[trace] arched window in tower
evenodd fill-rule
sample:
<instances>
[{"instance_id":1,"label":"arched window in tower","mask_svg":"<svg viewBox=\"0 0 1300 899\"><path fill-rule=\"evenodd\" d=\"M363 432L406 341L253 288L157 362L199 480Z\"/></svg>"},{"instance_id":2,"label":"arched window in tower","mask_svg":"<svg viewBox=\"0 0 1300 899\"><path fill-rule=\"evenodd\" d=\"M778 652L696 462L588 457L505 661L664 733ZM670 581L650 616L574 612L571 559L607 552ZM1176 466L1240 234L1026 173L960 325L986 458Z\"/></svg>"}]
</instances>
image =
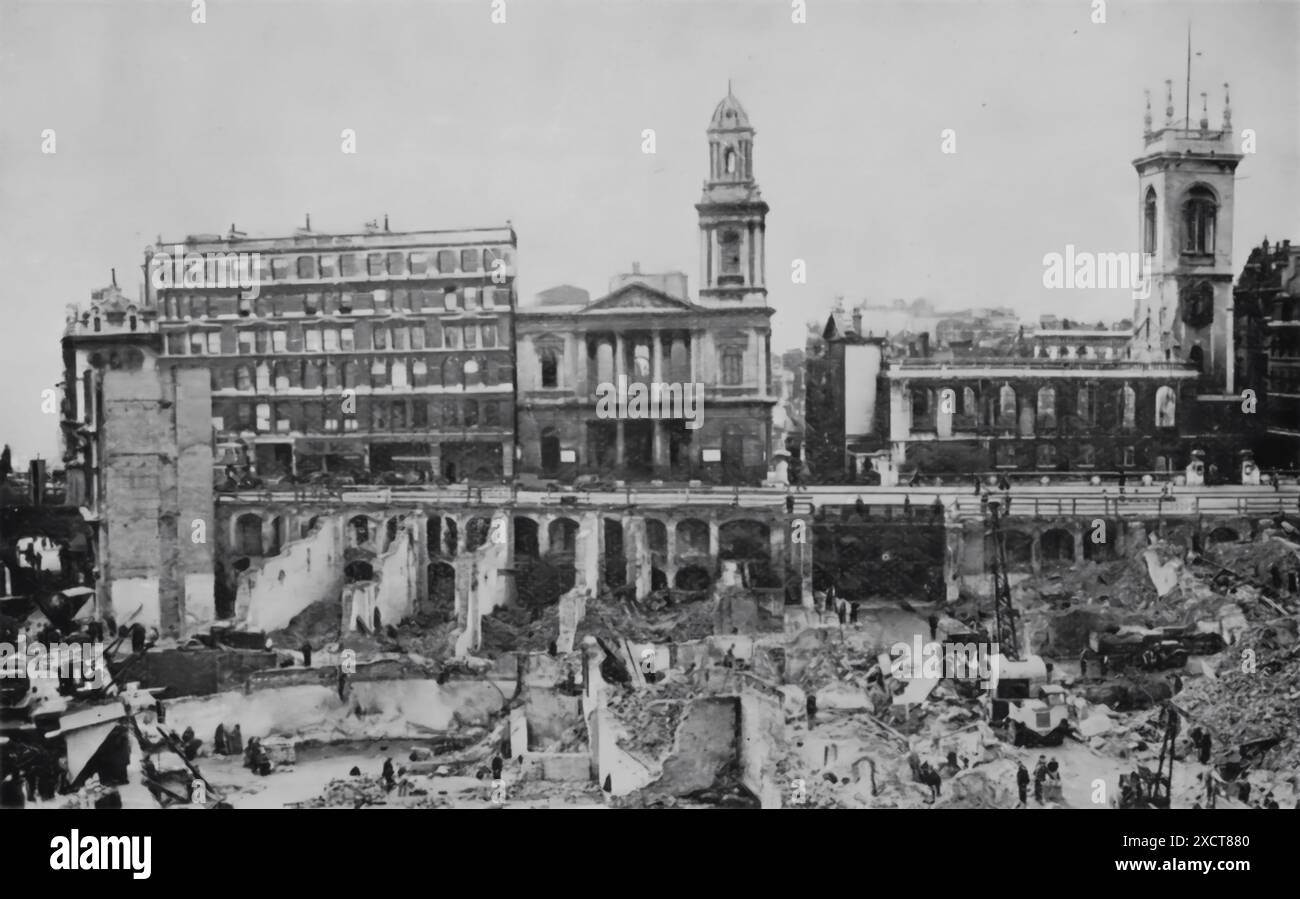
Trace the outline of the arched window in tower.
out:
<instances>
[{"instance_id":1,"label":"arched window in tower","mask_svg":"<svg viewBox=\"0 0 1300 899\"><path fill-rule=\"evenodd\" d=\"M720 253L720 274L722 278L739 280L741 273L741 234L736 231L723 231L719 237Z\"/></svg>"},{"instance_id":2,"label":"arched window in tower","mask_svg":"<svg viewBox=\"0 0 1300 899\"><path fill-rule=\"evenodd\" d=\"M1199 346L1193 346L1189 352L1188 363L1198 372L1202 372L1204 365L1204 354L1203 349Z\"/></svg>"},{"instance_id":3,"label":"arched window in tower","mask_svg":"<svg viewBox=\"0 0 1300 899\"><path fill-rule=\"evenodd\" d=\"M1213 192L1206 186L1196 186L1189 191L1183 207L1184 219L1184 253L1200 255L1214 254L1215 245L1215 230L1217 214L1217 201Z\"/></svg>"},{"instance_id":4,"label":"arched window in tower","mask_svg":"<svg viewBox=\"0 0 1300 899\"><path fill-rule=\"evenodd\" d=\"M1155 254L1157 245L1157 202L1155 188L1148 188L1145 198L1144 209L1143 253L1148 254Z\"/></svg>"},{"instance_id":5,"label":"arched window in tower","mask_svg":"<svg viewBox=\"0 0 1300 899\"><path fill-rule=\"evenodd\" d=\"M1206 281L1200 281L1186 289L1183 302L1182 319L1185 323L1194 327L1204 327L1212 322L1214 315L1214 291L1212 285Z\"/></svg>"},{"instance_id":6,"label":"arched window in tower","mask_svg":"<svg viewBox=\"0 0 1300 899\"><path fill-rule=\"evenodd\" d=\"M722 381L724 385L733 386L743 384L743 355L741 350L732 348L724 351L721 357Z\"/></svg>"},{"instance_id":7,"label":"arched window in tower","mask_svg":"<svg viewBox=\"0 0 1300 899\"><path fill-rule=\"evenodd\" d=\"M725 173L730 175L736 173L737 161L735 149L729 148L725 151L724 158L724 169Z\"/></svg>"},{"instance_id":8,"label":"arched window in tower","mask_svg":"<svg viewBox=\"0 0 1300 899\"><path fill-rule=\"evenodd\" d=\"M1170 428L1175 427L1176 419L1176 396L1172 387L1166 385L1160 387L1156 393L1155 425L1159 428Z\"/></svg>"}]
</instances>

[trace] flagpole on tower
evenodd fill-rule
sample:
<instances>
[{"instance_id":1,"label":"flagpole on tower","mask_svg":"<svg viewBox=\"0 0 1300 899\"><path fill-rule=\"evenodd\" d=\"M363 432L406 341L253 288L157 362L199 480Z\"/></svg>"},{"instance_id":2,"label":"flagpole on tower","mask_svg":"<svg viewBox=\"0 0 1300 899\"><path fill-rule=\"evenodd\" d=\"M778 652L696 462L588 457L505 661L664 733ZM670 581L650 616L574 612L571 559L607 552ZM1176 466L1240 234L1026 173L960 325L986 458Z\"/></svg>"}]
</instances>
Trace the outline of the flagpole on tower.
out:
<instances>
[{"instance_id":1,"label":"flagpole on tower","mask_svg":"<svg viewBox=\"0 0 1300 899\"><path fill-rule=\"evenodd\" d=\"M1187 30L1187 56L1186 79L1185 102L1185 128L1190 129L1190 77L1191 55L1191 28L1189 19Z\"/></svg>"}]
</instances>

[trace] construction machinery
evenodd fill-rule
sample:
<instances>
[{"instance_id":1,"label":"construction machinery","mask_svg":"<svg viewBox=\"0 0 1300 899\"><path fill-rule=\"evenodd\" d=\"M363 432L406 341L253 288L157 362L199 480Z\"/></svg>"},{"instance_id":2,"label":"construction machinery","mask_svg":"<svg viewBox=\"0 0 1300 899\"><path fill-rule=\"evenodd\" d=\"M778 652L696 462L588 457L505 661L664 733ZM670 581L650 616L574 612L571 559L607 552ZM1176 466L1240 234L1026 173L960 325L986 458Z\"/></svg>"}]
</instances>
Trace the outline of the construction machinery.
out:
<instances>
[{"instance_id":1,"label":"construction machinery","mask_svg":"<svg viewBox=\"0 0 1300 899\"><path fill-rule=\"evenodd\" d=\"M1179 709L1171 702L1165 702L1162 707L1163 736L1155 771L1140 764L1120 794L1119 808L1156 808L1169 809L1170 803L1175 742L1180 730Z\"/></svg>"},{"instance_id":2,"label":"construction machinery","mask_svg":"<svg viewBox=\"0 0 1300 899\"><path fill-rule=\"evenodd\" d=\"M1030 656L1024 660L1009 659L1002 654L991 658L990 682L985 701L990 724L1007 726L1015 746L1059 746L1072 731L1066 691L1060 686L1049 683L1046 666L1040 656Z\"/></svg>"}]
</instances>

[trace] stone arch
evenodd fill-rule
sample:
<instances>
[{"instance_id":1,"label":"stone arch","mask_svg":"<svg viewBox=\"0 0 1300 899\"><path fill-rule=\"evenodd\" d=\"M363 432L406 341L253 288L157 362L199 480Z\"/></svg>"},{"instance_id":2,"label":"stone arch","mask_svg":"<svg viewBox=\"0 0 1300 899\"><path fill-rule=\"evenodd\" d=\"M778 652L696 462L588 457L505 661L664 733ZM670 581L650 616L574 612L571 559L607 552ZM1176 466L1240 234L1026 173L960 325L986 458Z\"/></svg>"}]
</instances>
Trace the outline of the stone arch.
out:
<instances>
[{"instance_id":1,"label":"stone arch","mask_svg":"<svg viewBox=\"0 0 1300 899\"><path fill-rule=\"evenodd\" d=\"M397 538L400 527L403 521L403 516L392 516L386 521L385 528L385 547L391 545Z\"/></svg>"},{"instance_id":2,"label":"stone arch","mask_svg":"<svg viewBox=\"0 0 1300 899\"><path fill-rule=\"evenodd\" d=\"M548 540L549 552L553 554L575 554L577 538L579 527L575 520L565 517L560 517L551 521L548 527Z\"/></svg>"},{"instance_id":3,"label":"stone arch","mask_svg":"<svg viewBox=\"0 0 1300 899\"><path fill-rule=\"evenodd\" d=\"M379 532L379 524L377 520L363 513L358 513L350 518L347 523L348 527L345 543L348 547L370 546L376 539Z\"/></svg>"},{"instance_id":4,"label":"stone arch","mask_svg":"<svg viewBox=\"0 0 1300 899\"><path fill-rule=\"evenodd\" d=\"M525 558L540 558L539 526L536 520L527 516L518 515L513 518L513 542L516 559Z\"/></svg>"},{"instance_id":5,"label":"stone arch","mask_svg":"<svg viewBox=\"0 0 1300 899\"><path fill-rule=\"evenodd\" d=\"M1222 525L1212 529L1205 540L1209 544L1235 542L1240 541L1240 535L1235 529Z\"/></svg>"},{"instance_id":6,"label":"stone arch","mask_svg":"<svg viewBox=\"0 0 1300 899\"><path fill-rule=\"evenodd\" d=\"M1007 564L1010 569L1029 567L1032 563L1033 553L1033 537L1028 533L1016 530L1004 531L1005 551Z\"/></svg>"},{"instance_id":7,"label":"stone arch","mask_svg":"<svg viewBox=\"0 0 1300 899\"><path fill-rule=\"evenodd\" d=\"M313 531L322 521L323 516L316 515L303 522L300 527L300 538L307 538Z\"/></svg>"},{"instance_id":8,"label":"stone arch","mask_svg":"<svg viewBox=\"0 0 1300 899\"><path fill-rule=\"evenodd\" d=\"M470 517L466 523L465 532L465 550L474 551L485 544L490 535L492 524L491 519L480 516Z\"/></svg>"},{"instance_id":9,"label":"stone arch","mask_svg":"<svg viewBox=\"0 0 1300 899\"><path fill-rule=\"evenodd\" d=\"M676 529L677 555L681 556L702 555L706 556L711 555L710 536L710 531L708 523L700 519L688 518L677 522Z\"/></svg>"},{"instance_id":10,"label":"stone arch","mask_svg":"<svg viewBox=\"0 0 1300 899\"><path fill-rule=\"evenodd\" d=\"M1116 545L1119 534L1116 522L1106 519L1092 519L1084 522L1083 541L1083 558L1092 561L1108 561L1117 558ZM1094 540L1094 536L1105 539Z\"/></svg>"},{"instance_id":11,"label":"stone arch","mask_svg":"<svg viewBox=\"0 0 1300 899\"><path fill-rule=\"evenodd\" d=\"M702 565L689 565L681 568L676 573L673 585L675 589L695 593L707 592L713 585L713 575Z\"/></svg>"},{"instance_id":12,"label":"stone arch","mask_svg":"<svg viewBox=\"0 0 1300 899\"><path fill-rule=\"evenodd\" d=\"M602 519L604 542L604 553L603 558L605 582L609 587L619 587L625 585L627 580L626 563L624 544L624 530L620 520L607 517Z\"/></svg>"},{"instance_id":13,"label":"stone arch","mask_svg":"<svg viewBox=\"0 0 1300 899\"><path fill-rule=\"evenodd\" d=\"M241 515L235 520L233 528L233 542L236 554L248 556L263 556L262 517L250 512Z\"/></svg>"},{"instance_id":14,"label":"stone arch","mask_svg":"<svg viewBox=\"0 0 1300 899\"><path fill-rule=\"evenodd\" d=\"M1043 532L1040 539L1040 556L1043 563L1072 563L1074 559L1074 535L1067 530L1060 528L1052 528Z\"/></svg>"},{"instance_id":15,"label":"stone arch","mask_svg":"<svg viewBox=\"0 0 1300 899\"><path fill-rule=\"evenodd\" d=\"M734 559L745 560L770 558L770 529L765 523L752 519L734 519L721 524L719 531L719 545L717 554L719 559Z\"/></svg>"},{"instance_id":16,"label":"stone arch","mask_svg":"<svg viewBox=\"0 0 1300 899\"><path fill-rule=\"evenodd\" d=\"M278 555L287 539L287 526L286 517L282 514L273 516L268 525L268 542L266 556Z\"/></svg>"},{"instance_id":17,"label":"stone arch","mask_svg":"<svg viewBox=\"0 0 1300 899\"><path fill-rule=\"evenodd\" d=\"M344 567L344 578L349 583L354 583L373 580L375 576L374 567L370 559L358 558L346 563Z\"/></svg>"},{"instance_id":18,"label":"stone arch","mask_svg":"<svg viewBox=\"0 0 1300 899\"><path fill-rule=\"evenodd\" d=\"M647 546L648 550L660 558L667 558L667 525L658 519L646 518L645 523Z\"/></svg>"}]
</instances>

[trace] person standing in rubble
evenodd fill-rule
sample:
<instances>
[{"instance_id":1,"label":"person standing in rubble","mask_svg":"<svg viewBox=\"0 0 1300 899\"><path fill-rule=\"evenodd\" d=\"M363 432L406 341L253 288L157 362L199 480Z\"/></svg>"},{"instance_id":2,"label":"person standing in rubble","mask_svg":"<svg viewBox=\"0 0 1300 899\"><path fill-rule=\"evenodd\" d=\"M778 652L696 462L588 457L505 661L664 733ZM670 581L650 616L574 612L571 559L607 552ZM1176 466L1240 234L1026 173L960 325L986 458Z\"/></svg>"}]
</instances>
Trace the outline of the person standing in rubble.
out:
<instances>
[{"instance_id":1,"label":"person standing in rubble","mask_svg":"<svg viewBox=\"0 0 1300 899\"><path fill-rule=\"evenodd\" d=\"M385 760L382 770L381 775L386 791L391 792L395 784L395 771L392 758L390 757Z\"/></svg>"},{"instance_id":2,"label":"person standing in rubble","mask_svg":"<svg viewBox=\"0 0 1300 899\"><path fill-rule=\"evenodd\" d=\"M935 640L937 637L937 629L940 621L939 616L932 611L926 620L929 626L931 640Z\"/></svg>"},{"instance_id":3,"label":"person standing in rubble","mask_svg":"<svg viewBox=\"0 0 1300 899\"><path fill-rule=\"evenodd\" d=\"M809 728L813 726L817 712L817 703L815 695L810 693L807 697L806 702L806 709Z\"/></svg>"},{"instance_id":4,"label":"person standing in rubble","mask_svg":"<svg viewBox=\"0 0 1300 899\"><path fill-rule=\"evenodd\" d=\"M1034 799L1041 804L1043 796L1043 787L1047 772L1047 763L1045 755L1040 755L1033 773L1034 791Z\"/></svg>"},{"instance_id":5,"label":"person standing in rubble","mask_svg":"<svg viewBox=\"0 0 1300 899\"><path fill-rule=\"evenodd\" d=\"M1208 731L1203 731L1200 740L1198 760L1202 764L1209 764L1211 756L1212 740L1211 736Z\"/></svg>"},{"instance_id":6,"label":"person standing in rubble","mask_svg":"<svg viewBox=\"0 0 1300 899\"><path fill-rule=\"evenodd\" d=\"M1028 790L1030 779L1028 769L1024 766L1023 761L1019 761L1016 776L1016 780L1019 798L1019 807L1023 807L1027 806Z\"/></svg>"}]
</instances>

